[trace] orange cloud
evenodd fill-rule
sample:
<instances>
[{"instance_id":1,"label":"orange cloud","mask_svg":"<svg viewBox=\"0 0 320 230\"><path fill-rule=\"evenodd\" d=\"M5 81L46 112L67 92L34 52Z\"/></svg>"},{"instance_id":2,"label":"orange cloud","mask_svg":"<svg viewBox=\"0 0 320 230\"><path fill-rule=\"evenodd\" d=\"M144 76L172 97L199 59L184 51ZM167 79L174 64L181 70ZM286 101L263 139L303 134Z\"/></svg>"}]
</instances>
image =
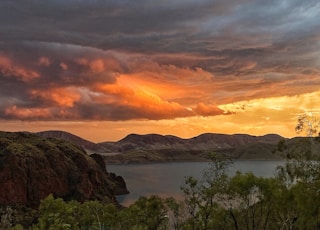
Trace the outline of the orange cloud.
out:
<instances>
[{"instance_id":1,"label":"orange cloud","mask_svg":"<svg viewBox=\"0 0 320 230\"><path fill-rule=\"evenodd\" d=\"M198 70L193 71L190 69L183 69L179 73L179 68L175 67L169 67L165 66L164 69L160 68L152 72L146 71L137 72L130 74L122 74L118 76L117 81L122 85L126 85L132 88L139 88L149 92L153 94L157 95L164 100L170 101L174 101L187 107L194 107L198 102L201 97L205 97L207 93L205 91L209 84L211 85L213 84L210 80L210 74L206 74L205 70L201 76L202 71ZM197 76L197 80L194 80L193 76ZM172 68L172 72L168 71ZM183 77L186 80L182 80Z\"/></svg>"},{"instance_id":2,"label":"orange cloud","mask_svg":"<svg viewBox=\"0 0 320 230\"><path fill-rule=\"evenodd\" d=\"M98 59L91 61L89 65L92 72L97 73L103 72L105 69L105 65L103 61L104 60Z\"/></svg>"},{"instance_id":3,"label":"orange cloud","mask_svg":"<svg viewBox=\"0 0 320 230\"><path fill-rule=\"evenodd\" d=\"M72 87L68 87L70 88L58 88L43 90L32 90L30 93L33 98L37 98L41 100L52 102L56 105L64 107L73 107L74 103L80 100L81 96L76 88Z\"/></svg>"},{"instance_id":4,"label":"orange cloud","mask_svg":"<svg viewBox=\"0 0 320 230\"><path fill-rule=\"evenodd\" d=\"M224 118L224 125L230 124L230 128L234 130L239 130L238 132L257 134L269 133L271 132L278 133L285 136L293 136L297 135L294 129L296 125L298 116L309 111L313 112L320 115L320 111L318 105L318 100L320 96L320 91L317 92L309 93L292 96L287 96L264 98L238 102L230 104L220 105L220 107L225 110L234 111L235 114Z\"/></svg>"},{"instance_id":5,"label":"orange cloud","mask_svg":"<svg viewBox=\"0 0 320 230\"><path fill-rule=\"evenodd\" d=\"M203 102L195 104L183 105L177 102L177 98L195 97L195 99L201 91L194 95L194 87L178 87L180 86L169 82L157 82L156 80L152 80L151 76L155 76L157 74L139 73L128 75L122 75L117 78L117 82L114 84L97 85L95 90L102 92L104 96L94 99L101 101L98 103L112 103L133 108L135 108L144 114L148 114L148 118L155 116L151 119L175 118L180 117L188 117L200 115L201 116L214 116L224 114L229 114L214 104L209 104L207 105ZM170 98L174 98L175 100L170 101ZM159 79L155 77L154 79Z\"/></svg>"},{"instance_id":6,"label":"orange cloud","mask_svg":"<svg viewBox=\"0 0 320 230\"><path fill-rule=\"evenodd\" d=\"M101 103L113 103L119 106L124 106L135 110L136 114L137 112L141 118L155 119L172 118L178 117L189 116L194 115L190 110L179 104L175 102L166 101L157 95L149 91L142 86L138 87L127 82L123 84L120 79L116 84L108 84L96 86L98 90L104 94L96 99ZM114 97L110 97L111 94Z\"/></svg>"},{"instance_id":7,"label":"orange cloud","mask_svg":"<svg viewBox=\"0 0 320 230\"><path fill-rule=\"evenodd\" d=\"M193 110L199 115L204 116L211 116L220 115L224 113L224 111L215 105L205 105L205 104L201 102L202 103L198 103L197 107Z\"/></svg>"},{"instance_id":8,"label":"orange cloud","mask_svg":"<svg viewBox=\"0 0 320 230\"><path fill-rule=\"evenodd\" d=\"M49 108L18 108L17 106L13 106L9 108L6 108L5 110L5 114L9 116L12 116L16 118L24 120L25 119L36 119L51 118L51 112Z\"/></svg>"},{"instance_id":9,"label":"orange cloud","mask_svg":"<svg viewBox=\"0 0 320 230\"><path fill-rule=\"evenodd\" d=\"M40 77L40 76L37 72L30 70L24 68L16 65L8 58L3 56L0 56L0 73L7 77L14 77L19 79L25 82L27 82Z\"/></svg>"}]
</instances>

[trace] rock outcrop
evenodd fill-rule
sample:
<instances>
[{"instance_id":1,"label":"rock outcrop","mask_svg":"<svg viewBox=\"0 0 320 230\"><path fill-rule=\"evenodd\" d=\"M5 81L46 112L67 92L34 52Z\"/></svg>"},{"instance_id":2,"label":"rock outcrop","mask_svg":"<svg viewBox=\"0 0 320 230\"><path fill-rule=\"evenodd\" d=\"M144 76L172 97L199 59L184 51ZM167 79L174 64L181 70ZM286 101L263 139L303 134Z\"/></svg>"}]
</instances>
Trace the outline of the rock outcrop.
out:
<instances>
[{"instance_id":1,"label":"rock outcrop","mask_svg":"<svg viewBox=\"0 0 320 230\"><path fill-rule=\"evenodd\" d=\"M54 138L45 138L34 134L26 133L14 133L0 132L0 205L7 205L17 204L32 207L37 207L42 199L52 194L56 197L60 197L66 200L76 200L80 201L89 200L105 200L116 203L115 195L128 193L123 178L107 172L102 159L97 155L90 156L81 148L67 141Z\"/></svg>"}]
</instances>

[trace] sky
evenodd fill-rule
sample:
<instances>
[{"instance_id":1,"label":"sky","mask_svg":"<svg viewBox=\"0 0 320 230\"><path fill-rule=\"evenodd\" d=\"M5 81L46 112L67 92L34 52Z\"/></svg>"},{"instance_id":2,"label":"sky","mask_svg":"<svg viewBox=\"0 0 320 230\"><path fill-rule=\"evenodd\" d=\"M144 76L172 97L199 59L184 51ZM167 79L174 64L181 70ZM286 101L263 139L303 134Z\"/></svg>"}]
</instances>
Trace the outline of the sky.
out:
<instances>
[{"instance_id":1,"label":"sky","mask_svg":"<svg viewBox=\"0 0 320 230\"><path fill-rule=\"evenodd\" d=\"M320 93L320 2L316 0L211 0L50 0L0 0L0 131L25 131L64 130L95 142L118 140L131 133L145 134L154 133L175 135L184 138L196 136L202 133L244 133L254 135L276 133L286 137L296 136L295 127L299 115L308 112L318 114Z\"/></svg>"}]
</instances>

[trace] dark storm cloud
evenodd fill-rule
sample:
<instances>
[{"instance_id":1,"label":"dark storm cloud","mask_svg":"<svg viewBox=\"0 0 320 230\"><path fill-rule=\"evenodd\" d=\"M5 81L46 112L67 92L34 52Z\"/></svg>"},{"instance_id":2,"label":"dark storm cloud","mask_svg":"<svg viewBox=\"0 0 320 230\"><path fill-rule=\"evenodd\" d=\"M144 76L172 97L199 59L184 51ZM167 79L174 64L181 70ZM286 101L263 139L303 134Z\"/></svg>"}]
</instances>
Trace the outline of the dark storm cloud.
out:
<instances>
[{"instance_id":1,"label":"dark storm cloud","mask_svg":"<svg viewBox=\"0 0 320 230\"><path fill-rule=\"evenodd\" d=\"M111 52L103 52L95 49L71 45L69 44L50 43L38 42L16 42L12 43L8 42L5 44L0 44L0 55L6 56L12 63L12 68L16 68L20 66L24 66L32 71L41 73L41 78L37 79L37 84L43 84L40 86L44 87L46 83L50 82L51 84L55 83L58 85L74 85L78 86L91 84L91 81L95 82L99 80L103 83L112 82L116 79L111 73L118 71L121 71L121 60L117 60ZM94 61L101 59L105 61L110 61L108 64L103 63L103 65L100 70L94 70ZM111 61L117 64L112 65ZM103 79L101 76L103 73Z\"/></svg>"},{"instance_id":2,"label":"dark storm cloud","mask_svg":"<svg viewBox=\"0 0 320 230\"><path fill-rule=\"evenodd\" d=\"M185 52L199 53L210 56L212 51L219 51L227 49L242 49L259 47L281 42L286 43L299 35L301 40L308 39L311 33L318 32L317 16L319 16L319 3L313 0L305 1L237 1L233 0L227 1L149 1L145 0L129 1L68 1L50 0L46 1L32 0L24 1L0 1L0 36L2 40L32 40L74 44L107 49L119 49L127 51L155 53L160 52L170 53Z\"/></svg>"},{"instance_id":3,"label":"dark storm cloud","mask_svg":"<svg viewBox=\"0 0 320 230\"><path fill-rule=\"evenodd\" d=\"M1 0L0 8L0 117L8 119L95 119L118 120L145 118L150 119L158 119L200 115L217 115L226 113L217 107L216 104L272 96L291 95L319 90L320 54L320 30L319 26L320 10L320 2L313 0L302 1L294 0L272 0L268 1L238 0L221 1L203 0L164 0L158 1L138 0L134 1L116 0ZM121 75L139 78L143 84L159 84L162 88L171 87L178 93L169 96L161 95L162 89L153 94L129 83L119 81ZM179 92L179 88L186 93Z\"/></svg>"}]
</instances>

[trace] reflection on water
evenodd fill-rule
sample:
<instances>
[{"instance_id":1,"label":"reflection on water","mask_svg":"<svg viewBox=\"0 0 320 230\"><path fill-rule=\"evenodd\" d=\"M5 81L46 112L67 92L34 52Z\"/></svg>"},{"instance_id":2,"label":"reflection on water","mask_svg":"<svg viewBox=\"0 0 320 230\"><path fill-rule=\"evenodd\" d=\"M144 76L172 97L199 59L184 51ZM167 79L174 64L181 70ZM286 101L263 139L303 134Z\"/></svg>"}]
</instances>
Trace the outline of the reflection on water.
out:
<instances>
[{"instance_id":1,"label":"reflection on water","mask_svg":"<svg viewBox=\"0 0 320 230\"><path fill-rule=\"evenodd\" d=\"M180 187L184 185L185 177L190 176L200 178L203 170L208 167L209 163L203 162L181 162L177 163L146 164L115 165L108 165L107 168L109 172L113 172L123 177L127 184L130 194L116 197L122 205L127 206L131 204L141 196L158 195L162 197L167 197L171 196L177 198L181 197ZM269 177L274 176L276 167L284 163L281 161L260 161L250 160L244 161L235 161L230 169L230 175L234 175L236 171L247 172L252 171L256 176Z\"/></svg>"}]
</instances>

